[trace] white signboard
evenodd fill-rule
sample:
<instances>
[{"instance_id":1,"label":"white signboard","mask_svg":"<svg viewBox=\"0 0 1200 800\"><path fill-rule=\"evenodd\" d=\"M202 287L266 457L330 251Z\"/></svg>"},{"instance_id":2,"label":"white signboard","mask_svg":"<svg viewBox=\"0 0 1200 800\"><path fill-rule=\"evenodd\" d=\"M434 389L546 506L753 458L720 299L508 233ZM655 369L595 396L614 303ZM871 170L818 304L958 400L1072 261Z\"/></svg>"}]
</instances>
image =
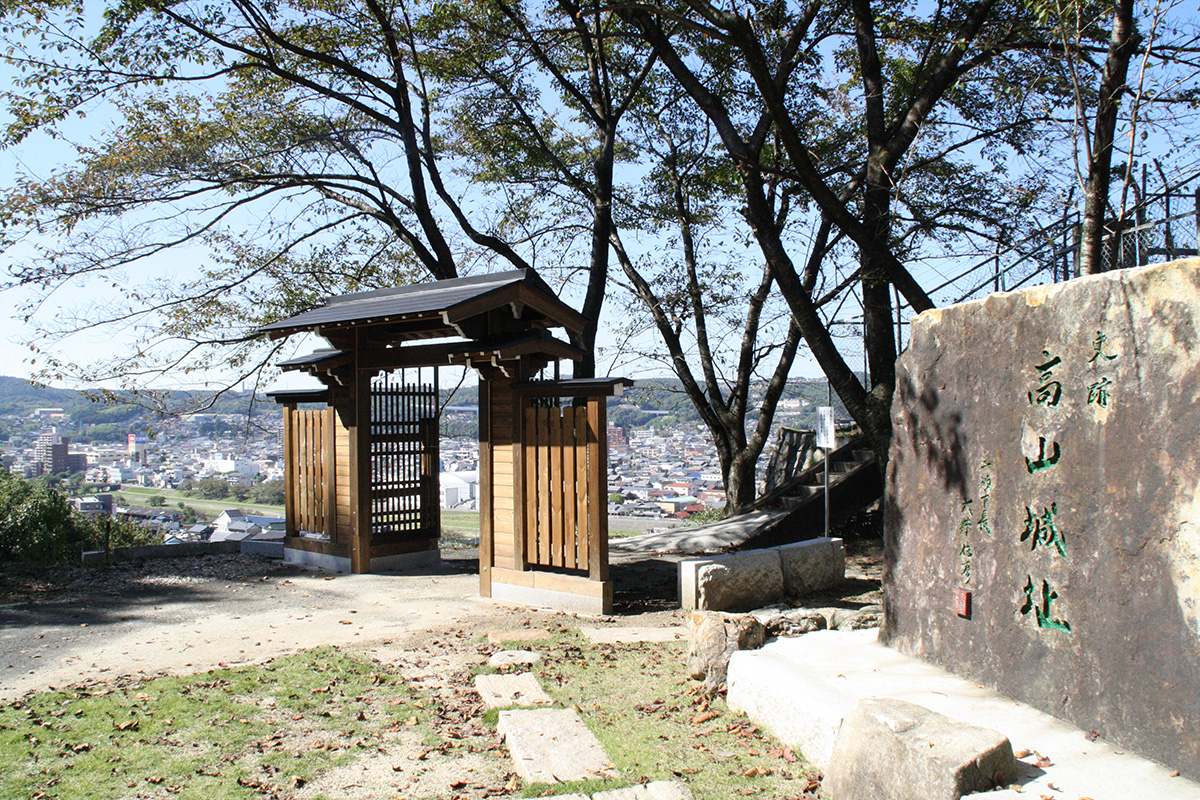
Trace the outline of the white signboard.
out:
<instances>
[{"instance_id":1,"label":"white signboard","mask_svg":"<svg viewBox=\"0 0 1200 800\"><path fill-rule=\"evenodd\" d=\"M835 441L836 435L834 416L834 409L830 407L818 407L817 414L816 446L825 450L833 449L836 445Z\"/></svg>"}]
</instances>

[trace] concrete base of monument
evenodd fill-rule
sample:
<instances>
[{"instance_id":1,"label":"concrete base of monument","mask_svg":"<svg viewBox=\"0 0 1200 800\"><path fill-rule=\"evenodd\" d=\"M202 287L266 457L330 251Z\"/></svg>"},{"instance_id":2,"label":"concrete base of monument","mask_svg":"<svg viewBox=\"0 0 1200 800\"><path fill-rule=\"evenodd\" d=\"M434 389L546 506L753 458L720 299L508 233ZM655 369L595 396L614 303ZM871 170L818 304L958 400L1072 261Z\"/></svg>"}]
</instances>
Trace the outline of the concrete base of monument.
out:
<instances>
[{"instance_id":1,"label":"concrete base of monument","mask_svg":"<svg viewBox=\"0 0 1200 800\"><path fill-rule=\"evenodd\" d=\"M440 562L440 550L427 550L407 553L371 558L371 573L390 573L407 572L435 566ZM337 556L311 551L285 547L283 551L283 562L315 567L328 570L347 573L351 572L351 560L347 557Z\"/></svg>"},{"instance_id":2,"label":"concrete base of monument","mask_svg":"<svg viewBox=\"0 0 1200 800\"><path fill-rule=\"evenodd\" d=\"M1059 799L1126 800L1137 796L1159 800L1198 800L1200 784L1172 774L1174 768L1168 768L1111 745L1063 721L879 644L876 630L847 631L819 631L792 638L772 640L759 650L733 653L728 672L728 704L773 731L785 743L798 748L817 763L829 758L844 715L860 700L881 696L911 702L963 723L993 729L1007 736L1018 756L1018 777L1014 785L970 796L984 800L1026 800L1033 796Z\"/></svg>"}]
</instances>

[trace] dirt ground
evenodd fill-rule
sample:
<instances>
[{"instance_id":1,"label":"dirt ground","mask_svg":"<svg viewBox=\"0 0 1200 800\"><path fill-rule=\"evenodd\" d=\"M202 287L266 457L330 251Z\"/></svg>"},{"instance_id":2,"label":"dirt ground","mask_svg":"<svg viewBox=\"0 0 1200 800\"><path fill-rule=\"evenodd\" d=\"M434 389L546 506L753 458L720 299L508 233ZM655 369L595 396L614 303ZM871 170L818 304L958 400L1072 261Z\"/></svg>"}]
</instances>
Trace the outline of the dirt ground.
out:
<instances>
[{"instance_id":1,"label":"dirt ground","mask_svg":"<svg viewBox=\"0 0 1200 800\"><path fill-rule=\"evenodd\" d=\"M342 797L354 800L382 797L437 797L480 798L511 795L516 784L504 746L481 724L482 708L470 682L470 669L484 663L496 647L480 644L491 631L533 627L553 631L582 626L661 627L685 625L686 613L676 607L676 566L671 560L633 559L613 564L615 614L609 617L585 617L503 604L480 598L474 550L444 551L442 565L417 575L344 575L290 565L256 556L225 556L131 562L96 569L71 566L0 571L0 700L11 701L31 692L56 688L118 684L166 674L189 675L217 667L260 662L317 645L348 646L396 669L413 686L437 700L436 735L440 745L406 730L392 730L368 747L359 742L354 760L286 793L288 798ZM848 582L843 592L820 598L821 604L859 605L877 601L879 548L852 544L848 549ZM351 743L311 741L313 734L299 726L271 746L302 753L314 747L349 747Z\"/></svg>"},{"instance_id":2,"label":"dirt ground","mask_svg":"<svg viewBox=\"0 0 1200 800\"><path fill-rule=\"evenodd\" d=\"M447 630L465 630L472 635L544 621L556 615L479 598L474 552L446 551L441 566L418 575L342 575L289 565L252 555L131 562L103 568L65 567L19 569L0 572L0 698L9 699L31 691L97 678L198 672L217 665L258 662L309 646L378 643L397 648ZM682 623L682 612L674 608L674 565L648 561L615 567L617 612L606 624L659 626Z\"/></svg>"}]
</instances>

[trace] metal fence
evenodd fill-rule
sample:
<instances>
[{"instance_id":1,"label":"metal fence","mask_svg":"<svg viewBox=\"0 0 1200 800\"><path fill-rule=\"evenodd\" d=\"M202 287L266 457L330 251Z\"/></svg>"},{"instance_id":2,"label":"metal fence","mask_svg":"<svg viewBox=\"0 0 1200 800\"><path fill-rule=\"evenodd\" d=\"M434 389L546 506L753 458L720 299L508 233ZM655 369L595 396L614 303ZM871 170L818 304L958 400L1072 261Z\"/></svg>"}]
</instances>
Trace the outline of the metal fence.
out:
<instances>
[{"instance_id":1,"label":"metal fence","mask_svg":"<svg viewBox=\"0 0 1200 800\"><path fill-rule=\"evenodd\" d=\"M996 254L978 260L931 290L929 294L939 305L958 303L996 291L1009 291L1029 285L1062 281L1079 276L1080 218L1076 211L1043 226L1016 242L998 249ZM1200 255L1200 187L1191 193L1176 189L1149 198L1135 210L1134 219L1109 225L1110 232L1103 242L1102 256L1109 269L1118 269Z\"/></svg>"}]
</instances>

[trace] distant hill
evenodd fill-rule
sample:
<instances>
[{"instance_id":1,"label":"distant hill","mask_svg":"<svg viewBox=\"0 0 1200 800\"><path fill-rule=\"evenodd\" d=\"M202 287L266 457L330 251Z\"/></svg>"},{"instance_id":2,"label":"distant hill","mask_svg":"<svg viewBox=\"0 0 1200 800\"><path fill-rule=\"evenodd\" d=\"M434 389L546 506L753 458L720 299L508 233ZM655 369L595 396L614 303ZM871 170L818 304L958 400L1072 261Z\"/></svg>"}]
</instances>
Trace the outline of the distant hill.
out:
<instances>
[{"instance_id":1,"label":"distant hill","mask_svg":"<svg viewBox=\"0 0 1200 800\"><path fill-rule=\"evenodd\" d=\"M125 403L118 394L115 402L94 401L80 390L39 386L25 379L0 375L0 416L15 416L29 421L38 408L62 408L69 416L78 436L85 440L92 438L119 440L130 430L147 427L158 417L131 398ZM230 392L218 399L210 408L202 409L203 413L244 416L252 412L256 415L277 412L277 406L262 394L256 396L251 392ZM180 390L168 396L168 407L180 410L196 408L198 395Z\"/></svg>"},{"instance_id":2,"label":"distant hill","mask_svg":"<svg viewBox=\"0 0 1200 800\"><path fill-rule=\"evenodd\" d=\"M19 414L25 411L31 413L38 407L63 407L80 399L79 391L39 387L26 380L14 377L0 376L0 414Z\"/></svg>"}]
</instances>

